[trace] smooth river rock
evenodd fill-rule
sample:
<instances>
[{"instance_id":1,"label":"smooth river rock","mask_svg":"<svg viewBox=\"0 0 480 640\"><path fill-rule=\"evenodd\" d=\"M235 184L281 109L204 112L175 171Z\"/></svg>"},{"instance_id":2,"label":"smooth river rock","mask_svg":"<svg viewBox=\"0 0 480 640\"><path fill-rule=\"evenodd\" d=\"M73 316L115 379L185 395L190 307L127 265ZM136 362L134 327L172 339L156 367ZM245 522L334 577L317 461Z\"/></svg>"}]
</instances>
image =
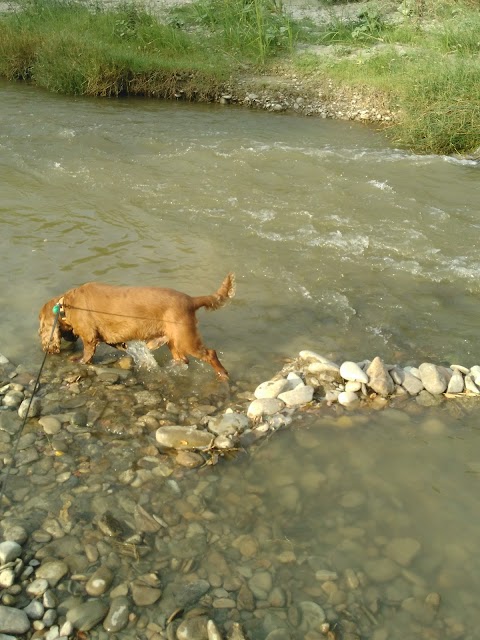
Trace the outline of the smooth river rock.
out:
<instances>
[{"instance_id":1,"label":"smooth river rock","mask_svg":"<svg viewBox=\"0 0 480 640\"><path fill-rule=\"evenodd\" d=\"M206 450L210 448L213 443L214 438L212 434L205 431L201 431L192 427L175 425L173 426L164 426L157 429L156 434L157 443L163 448L180 449Z\"/></svg>"},{"instance_id":2,"label":"smooth river rock","mask_svg":"<svg viewBox=\"0 0 480 640\"><path fill-rule=\"evenodd\" d=\"M123 595L112 599L110 605L107 615L103 623L103 627L107 632L114 633L120 631L127 625L130 611L129 608L129 599Z\"/></svg>"},{"instance_id":3,"label":"smooth river rock","mask_svg":"<svg viewBox=\"0 0 480 640\"><path fill-rule=\"evenodd\" d=\"M30 628L30 622L27 615L24 611L10 607L0 605L0 633L19 635L26 633Z\"/></svg>"},{"instance_id":4,"label":"smooth river rock","mask_svg":"<svg viewBox=\"0 0 480 640\"><path fill-rule=\"evenodd\" d=\"M0 565L3 565L14 560L19 557L22 551L22 547L16 542L8 540L0 543Z\"/></svg>"},{"instance_id":5,"label":"smooth river rock","mask_svg":"<svg viewBox=\"0 0 480 640\"><path fill-rule=\"evenodd\" d=\"M293 389L280 393L278 399L285 403L286 407L294 407L303 405L307 404L312 401L313 398L314 388L308 385L298 385Z\"/></svg>"},{"instance_id":6,"label":"smooth river rock","mask_svg":"<svg viewBox=\"0 0 480 640\"><path fill-rule=\"evenodd\" d=\"M372 361L367 369L366 373L369 379L368 386L376 393L384 397L392 394L395 389L395 384L382 360L377 356Z\"/></svg>"},{"instance_id":7,"label":"smooth river rock","mask_svg":"<svg viewBox=\"0 0 480 640\"><path fill-rule=\"evenodd\" d=\"M444 393L448 387L449 377L445 368L431 363L422 363L419 367L422 382L426 390L433 395L438 395Z\"/></svg>"},{"instance_id":8,"label":"smooth river rock","mask_svg":"<svg viewBox=\"0 0 480 640\"><path fill-rule=\"evenodd\" d=\"M97 600L90 600L74 607L67 612L66 619L77 629L81 631L89 631L104 619L108 611L108 606L100 600L96 599Z\"/></svg>"},{"instance_id":9,"label":"smooth river rock","mask_svg":"<svg viewBox=\"0 0 480 640\"><path fill-rule=\"evenodd\" d=\"M254 394L255 398L259 399L264 398L275 398L281 393L288 388L288 382L285 378L281 378L276 380L270 380L262 383L255 389Z\"/></svg>"},{"instance_id":10,"label":"smooth river rock","mask_svg":"<svg viewBox=\"0 0 480 640\"><path fill-rule=\"evenodd\" d=\"M340 367L340 374L342 378L346 380L355 381L367 384L369 381L368 375L361 369L359 365L354 362L350 361L344 361Z\"/></svg>"},{"instance_id":11,"label":"smooth river rock","mask_svg":"<svg viewBox=\"0 0 480 640\"><path fill-rule=\"evenodd\" d=\"M255 419L259 419L266 415L267 416L273 415L283 409L286 405L280 399L274 398L261 398L253 401L249 406L247 412L248 417Z\"/></svg>"}]
</instances>

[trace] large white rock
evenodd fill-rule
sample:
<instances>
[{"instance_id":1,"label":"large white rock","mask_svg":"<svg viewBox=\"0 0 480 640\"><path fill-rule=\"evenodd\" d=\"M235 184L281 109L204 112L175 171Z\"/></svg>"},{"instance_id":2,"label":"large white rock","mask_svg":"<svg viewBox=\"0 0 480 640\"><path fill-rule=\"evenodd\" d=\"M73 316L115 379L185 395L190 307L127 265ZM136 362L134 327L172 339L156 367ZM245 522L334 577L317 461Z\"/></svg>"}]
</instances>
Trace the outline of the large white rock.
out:
<instances>
[{"instance_id":1,"label":"large white rock","mask_svg":"<svg viewBox=\"0 0 480 640\"><path fill-rule=\"evenodd\" d=\"M315 361L320 363L337 366L337 365L327 358L313 351L308 350L304 350L299 353L300 358L307 360Z\"/></svg>"},{"instance_id":2,"label":"large white rock","mask_svg":"<svg viewBox=\"0 0 480 640\"><path fill-rule=\"evenodd\" d=\"M289 382L285 378L281 378L276 380L270 380L262 383L255 389L254 394L255 398L275 398L289 387Z\"/></svg>"},{"instance_id":3,"label":"large white rock","mask_svg":"<svg viewBox=\"0 0 480 640\"><path fill-rule=\"evenodd\" d=\"M312 386L306 385L298 385L293 389L279 394L278 399L284 402L287 407L291 407L304 405L312 401L314 390Z\"/></svg>"},{"instance_id":4,"label":"large white rock","mask_svg":"<svg viewBox=\"0 0 480 640\"><path fill-rule=\"evenodd\" d=\"M444 393L447 389L450 377L447 373L447 370L443 367L438 366L434 364L425 362L419 366L419 371L421 376L421 380L426 390L431 394L436 395Z\"/></svg>"},{"instance_id":5,"label":"large white rock","mask_svg":"<svg viewBox=\"0 0 480 640\"><path fill-rule=\"evenodd\" d=\"M280 399L274 398L261 398L253 401L249 406L247 410L247 414L249 418L254 419L258 419L265 415L269 416L279 412L286 406Z\"/></svg>"},{"instance_id":6,"label":"large white rock","mask_svg":"<svg viewBox=\"0 0 480 640\"><path fill-rule=\"evenodd\" d=\"M346 361L341 364L340 370L340 374L345 380L361 382L367 384L369 381L368 375L354 362L350 361Z\"/></svg>"},{"instance_id":7,"label":"large white rock","mask_svg":"<svg viewBox=\"0 0 480 640\"><path fill-rule=\"evenodd\" d=\"M351 391L342 391L338 396L338 403L344 406L350 406L354 405L359 402L359 398L358 398L357 394Z\"/></svg>"},{"instance_id":8,"label":"large white rock","mask_svg":"<svg viewBox=\"0 0 480 640\"><path fill-rule=\"evenodd\" d=\"M462 373L456 369L453 374L448 384L447 393L453 393L451 394L462 393L464 390L464 379Z\"/></svg>"}]
</instances>

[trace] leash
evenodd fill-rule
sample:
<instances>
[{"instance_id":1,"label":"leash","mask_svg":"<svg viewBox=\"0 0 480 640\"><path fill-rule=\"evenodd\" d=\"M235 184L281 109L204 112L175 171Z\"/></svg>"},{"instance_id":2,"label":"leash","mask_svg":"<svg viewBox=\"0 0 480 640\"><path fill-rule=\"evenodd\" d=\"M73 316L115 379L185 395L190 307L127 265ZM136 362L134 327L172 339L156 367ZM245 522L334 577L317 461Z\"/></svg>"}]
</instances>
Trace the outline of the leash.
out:
<instances>
[{"instance_id":1,"label":"leash","mask_svg":"<svg viewBox=\"0 0 480 640\"><path fill-rule=\"evenodd\" d=\"M44 356L37 375L35 381L34 387L28 404L26 412L21 425L15 437L16 438L12 452L12 458L11 462L8 466L0 491L0 507L1 509L3 498L5 493L8 480L10 476L10 472L14 464L16 454L18 449L19 441L27 421L32 403L36 393L38 391L40 379L48 354L47 351ZM49 345L52 340L56 326L58 322L59 314L61 309L61 305L57 303L52 309L55 317L49 341Z\"/></svg>"}]
</instances>

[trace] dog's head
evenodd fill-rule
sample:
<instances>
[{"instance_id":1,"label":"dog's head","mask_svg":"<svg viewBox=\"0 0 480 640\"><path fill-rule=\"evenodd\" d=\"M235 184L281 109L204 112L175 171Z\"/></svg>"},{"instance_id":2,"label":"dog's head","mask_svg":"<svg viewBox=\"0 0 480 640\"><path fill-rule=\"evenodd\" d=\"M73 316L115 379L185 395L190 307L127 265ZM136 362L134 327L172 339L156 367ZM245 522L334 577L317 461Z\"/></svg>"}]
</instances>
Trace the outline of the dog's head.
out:
<instances>
[{"instance_id":1,"label":"dog's head","mask_svg":"<svg viewBox=\"0 0 480 640\"><path fill-rule=\"evenodd\" d=\"M55 313L54 308L63 298L63 296L57 296L44 304L39 313L39 328L38 332L40 337L43 351L50 353L60 353L61 338L74 343L78 337L73 331L71 326L61 317L61 313Z\"/></svg>"}]
</instances>

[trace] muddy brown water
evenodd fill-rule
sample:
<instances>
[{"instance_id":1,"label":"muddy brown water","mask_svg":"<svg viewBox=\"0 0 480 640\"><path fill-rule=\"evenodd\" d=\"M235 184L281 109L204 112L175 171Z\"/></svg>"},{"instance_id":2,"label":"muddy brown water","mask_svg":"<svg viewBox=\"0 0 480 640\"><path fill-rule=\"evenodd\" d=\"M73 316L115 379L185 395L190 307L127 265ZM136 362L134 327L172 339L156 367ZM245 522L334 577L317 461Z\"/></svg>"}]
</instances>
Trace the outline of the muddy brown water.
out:
<instances>
[{"instance_id":1,"label":"muddy brown water","mask_svg":"<svg viewBox=\"0 0 480 640\"><path fill-rule=\"evenodd\" d=\"M228 107L176 104L145 100L94 100L54 96L27 86L4 83L0 85L0 240L2 251L0 299L1 352L14 361L37 367L42 356L36 334L38 308L50 297L85 281L170 286L197 295L214 291L229 270L237 274L237 296L230 306L211 314L199 313L200 328L207 344L216 348L231 377L251 388L280 369L285 359L308 347L338 360L380 357L403 364L436 363L480 364L478 336L480 167L474 163L437 156L419 157L391 147L380 133L356 124L269 114ZM478 411L456 413L443 407L407 413L391 410L340 422L333 416L304 416L251 456L212 469L208 500L233 537L248 533L259 539L259 565L268 566L293 600L326 602L313 568L342 573L349 569L367 577L345 604L366 607L377 597L378 609L366 619L363 638L475 638L479 628L478 496L480 459ZM412 538L420 544L419 554L388 581L375 581L367 572L369 560L383 558L386 547L395 538ZM441 594L439 619L425 621L404 601L433 592ZM261 639L288 619L287 605L271 609L268 620L251 626L252 637ZM182 384L211 385L211 371L196 362L182 376ZM288 548L296 555L285 585L280 554ZM236 523L235 505L251 496L255 498ZM199 491L195 473L183 481L182 491ZM156 357L163 366L169 357L161 350Z\"/></svg>"}]
</instances>

